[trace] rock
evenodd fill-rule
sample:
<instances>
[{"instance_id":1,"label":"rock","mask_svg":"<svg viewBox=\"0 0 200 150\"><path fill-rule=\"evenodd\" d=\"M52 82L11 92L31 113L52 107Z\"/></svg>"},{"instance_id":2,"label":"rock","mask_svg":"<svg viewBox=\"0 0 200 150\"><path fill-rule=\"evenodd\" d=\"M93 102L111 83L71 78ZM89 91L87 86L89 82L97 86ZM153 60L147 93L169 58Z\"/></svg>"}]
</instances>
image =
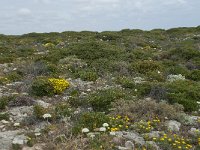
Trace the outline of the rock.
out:
<instances>
[{"instance_id":1,"label":"rock","mask_svg":"<svg viewBox=\"0 0 200 150\"><path fill-rule=\"evenodd\" d=\"M0 130L4 128L6 126L4 125L0 125Z\"/></svg>"},{"instance_id":2,"label":"rock","mask_svg":"<svg viewBox=\"0 0 200 150\"><path fill-rule=\"evenodd\" d=\"M9 150L11 148L12 144L12 142L15 136L21 132L23 131L17 130L14 131L10 131L0 132L0 150Z\"/></svg>"},{"instance_id":3,"label":"rock","mask_svg":"<svg viewBox=\"0 0 200 150\"><path fill-rule=\"evenodd\" d=\"M14 122L16 122L21 123L27 116L31 116L33 112L33 106L23 106L21 107L15 107L11 109L8 111L11 117L13 118Z\"/></svg>"},{"instance_id":4,"label":"rock","mask_svg":"<svg viewBox=\"0 0 200 150\"><path fill-rule=\"evenodd\" d=\"M147 133L148 137L151 138L156 137L156 138L160 137L160 131L152 131L149 133Z\"/></svg>"},{"instance_id":5,"label":"rock","mask_svg":"<svg viewBox=\"0 0 200 150\"><path fill-rule=\"evenodd\" d=\"M130 150L128 148L120 146L116 147L119 149L117 150Z\"/></svg>"},{"instance_id":6,"label":"rock","mask_svg":"<svg viewBox=\"0 0 200 150\"><path fill-rule=\"evenodd\" d=\"M124 138L120 137L114 137L112 140L112 142L118 145L122 145L124 142Z\"/></svg>"},{"instance_id":7,"label":"rock","mask_svg":"<svg viewBox=\"0 0 200 150\"><path fill-rule=\"evenodd\" d=\"M14 123L13 127L14 126L15 127L19 127L20 125L20 123Z\"/></svg>"},{"instance_id":8,"label":"rock","mask_svg":"<svg viewBox=\"0 0 200 150\"><path fill-rule=\"evenodd\" d=\"M26 146L21 149L23 150L44 150L44 149L46 145L44 144L36 144L34 145L32 146L34 147L30 147Z\"/></svg>"},{"instance_id":9,"label":"rock","mask_svg":"<svg viewBox=\"0 0 200 150\"><path fill-rule=\"evenodd\" d=\"M166 127L167 125L168 130L177 132L178 131L180 130L181 123L174 120L169 120L171 121L166 122Z\"/></svg>"},{"instance_id":10,"label":"rock","mask_svg":"<svg viewBox=\"0 0 200 150\"><path fill-rule=\"evenodd\" d=\"M9 121L3 120L0 121L4 124L9 124Z\"/></svg>"},{"instance_id":11,"label":"rock","mask_svg":"<svg viewBox=\"0 0 200 150\"><path fill-rule=\"evenodd\" d=\"M131 141L127 141L125 144L125 147L129 149L130 150L134 150L134 146L135 147L133 143Z\"/></svg>"},{"instance_id":12,"label":"rock","mask_svg":"<svg viewBox=\"0 0 200 150\"><path fill-rule=\"evenodd\" d=\"M200 130L195 128L191 128L188 132L192 135L194 136L198 136L200 134Z\"/></svg>"},{"instance_id":13,"label":"rock","mask_svg":"<svg viewBox=\"0 0 200 150\"><path fill-rule=\"evenodd\" d=\"M149 146L152 150L152 148L155 150L160 150L159 146L153 141L146 141L146 145L148 149Z\"/></svg>"},{"instance_id":14,"label":"rock","mask_svg":"<svg viewBox=\"0 0 200 150\"><path fill-rule=\"evenodd\" d=\"M38 105L42 106L43 108L47 108L51 106L52 105L41 100L37 100L34 102Z\"/></svg>"},{"instance_id":15,"label":"rock","mask_svg":"<svg viewBox=\"0 0 200 150\"><path fill-rule=\"evenodd\" d=\"M125 135L121 136L125 138L133 141L137 144L144 145L145 143L144 138L142 137L137 133L129 132L125 132Z\"/></svg>"},{"instance_id":16,"label":"rock","mask_svg":"<svg viewBox=\"0 0 200 150\"><path fill-rule=\"evenodd\" d=\"M12 142L12 144L17 145L23 145L27 143L27 137L24 135L18 135L16 136L15 136Z\"/></svg>"}]
</instances>

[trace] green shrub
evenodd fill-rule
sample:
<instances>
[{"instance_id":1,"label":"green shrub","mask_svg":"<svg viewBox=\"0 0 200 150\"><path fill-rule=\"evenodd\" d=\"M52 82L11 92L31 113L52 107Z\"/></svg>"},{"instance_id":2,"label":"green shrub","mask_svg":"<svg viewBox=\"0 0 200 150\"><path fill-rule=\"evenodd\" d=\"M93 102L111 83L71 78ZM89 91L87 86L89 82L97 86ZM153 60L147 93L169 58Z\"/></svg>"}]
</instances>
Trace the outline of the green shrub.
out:
<instances>
[{"instance_id":1,"label":"green shrub","mask_svg":"<svg viewBox=\"0 0 200 150\"><path fill-rule=\"evenodd\" d=\"M95 92L97 93L90 94L87 98L88 101L90 105L91 105L94 110L95 111L106 112L110 109L111 105L111 103L118 99L125 97L125 94L121 91L123 90L115 89L108 89L106 90L102 90Z\"/></svg>"},{"instance_id":2,"label":"green shrub","mask_svg":"<svg viewBox=\"0 0 200 150\"><path fill-rule=\"evenodd\" d=\"M157 71L161 71L162 69L162 67L160 63L155 61L145 60L144 61L140 61L132 63L131 70L134 72L138 72L142 74L147 74L148 72Z\"/></svg>"},{"instance_id":3,"label":"green shrub","mask_svg":"<svg viewBox=\"0 0 200 150\"><path fill-rule=\"evenodd\" d=\"M43 115L48 111L46 109L39 105L35 105L33 108L33 115L38 119L43 119Z\"/></svg>"},{"instance_id":4,"label":"green shrub","mask_svg":"<svg viewBox=\"0 0 200 150\"><path fill-rule=\"evenodd\" d=\"M119 77L116 79L116 83L118 84L122 84L120 85L124 88L128 88L132 89L135 88L135 85L134 81L129 78L125 77Z\"/></svg>"},{"instance_id":5,"label":"green shrub","mask_svg":"<svg viewBox=\"0 0 200 150\"><path fill-rule=\"evenodd\" d=\"M165 77L162 73L158 73L158 71L150 71L152 72L148 72L147 75L149 81L165 82L163 81L165 81Z\"/></svg>"},{"instance_id":6,"label":"green shrub","mask_svg":"<svg viewBox=\"0 0 200 150\"><path fill-rule=\"evenodd\" d=\"M13 82L21 80L23 76L22 75L20 72L14 71L15 72L10 72L10 73L6 75L6 77L9 81L13 81Z\"/></svg>"},{"instance_id":7,"label":"green shrub","mask_svg":"<svg viewBox=\"0 0 200 150\"><path fill-rule=\"evenodd\" d=\"M168 84L165 86L168 88L167 97L170 103L178 103L183 105L185 109L185 111L194 111L198 109L197 102L200 98L200 85L197 83L190 81L184 80L186 81L178 80L180 81L175 81Z\"/></svg>"},{"instance_id":8,"label":"green shrub","mask_svg":"<svg viewBox=\"0 0 200 150\"><path fill-rule=\"evenodd\" d=\"M188 76L186 76L187 78L195 81L200 81L200 70L192 70Z\"/></svg>"},{"instance_id":9,"label":"green shrub","mask_svg":"<svg viewBox=\"0 0 200 150\"><path fill-rule=\"evenodd\" d=\"M80 78L85 81L95 81L99 78L98 77L97 73L91 70L81 70L79 71L78 71L75 73L75 77L78 78Z\"/></svg>"},{"instance_id":10,"label":"green shrub","mask_svg":"<svg viewBox=\"0 0 200 150\"><path fill-rule=\"evenodd\" d=\"M31 88L31 94L38 96L52 96L54 93L54 89L52 85L51 87L50 81L49 83L48 78L39 78L35 79L32 83Z\"/></svg>"},{"instance_id":11,"label":"green shrub","mask_svg":"<svg viewBox=\"0 0 200 150\"><path fill-rule=\"evenodd\" d=\"M7 97L4 97L0 98L0 110L1 110L5 109L8 104L8 98Z\"/></svg>"},{"instance_id":12,"label":"green shrub","mask_svg":"<svg viewBox=\"0 0 200 150\"><path fill-rule=\"evenodd\" d=\"M65 117L69 117L71 114L72 112L72 108L68 105L70 104L64 103L59 103L61 104L56 105L55 109L55 113L58 118Z\"/></svg>"},{"instance_id":13,"label":"green shrub","mask_svg":"<svg viewBox=\"0 0 200 150\"><path fill-rule=\"evenodd\" d=\"M94 129L102 127L103 123L108 123L109 121L109 117L104 114L105 113L95 112L88 113L90 112L86 113L83 113L80 117L76 123L73 128L73 133L75 134L80 133L82 128L87 128L91 131L94 131Z\"/></svg>"},{"instance_id":14,"label":"green shrub","mask_svg":"<svg viewBox=\"0 0 200 150\"><path fill-rule=\"evenodd\" d=\"M4 96L6 97L1 97L0 100L0 110L2 110L6 108L6 107L9 103L11 101L16 97L12 96Z\"/></svg>"},{"instance_id":15,"label":"green shrub","mask_svg":"<svg viewBox=\"0 0 200 150\"><path fill-rule=\"evenodd\" d=\"M7 113L0 113L0 121L3 120L7 120L8 122L9 118L9 114Z\"/></svg>"}]
</instances>

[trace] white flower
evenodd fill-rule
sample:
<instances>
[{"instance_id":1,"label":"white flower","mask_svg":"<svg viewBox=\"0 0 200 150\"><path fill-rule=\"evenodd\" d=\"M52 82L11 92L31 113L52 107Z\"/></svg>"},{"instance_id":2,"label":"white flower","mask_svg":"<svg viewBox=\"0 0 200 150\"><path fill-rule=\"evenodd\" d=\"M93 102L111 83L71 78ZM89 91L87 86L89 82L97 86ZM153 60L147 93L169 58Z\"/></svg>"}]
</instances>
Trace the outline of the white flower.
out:
<instances>
[{"instance_id":1,"label":"white flower","mask_svg":"<svg viewBox=\"0 0 200 150\"><path fill-rule=\"evenodd\" d=\"M114 132L110 132L110 135L114 135L113 136L117 134Z\"/></svg>"},{"instance_id":2,"label":"white flower","mask_svg":"<svg viewBox=\"0 0 200 150\"><path fill-rule=\"evenodd\" d=\"M108 127L110 125L107 123L103 123L103 127Z\"/></svg>"},{"instance_id":3,"label":"white flower","mask_svg":"<svg viewBox=\"0 0 200 150\"><path fill-rule=\"evenodd\" d=\"M44 114L43 116L44 120L46 118L51 118L51 114Z\"/></svg>"},{"instance_id":4,"label":"white flower","mask_svg":"<svg viewBox=\"0 0 200 150\"><path fill-rule=\"evenodd\" d=\"M133 91L137 92L139 90L136 89Z\"/></svg>"},{"instance_id":5,"label":"white flower","mask_svg":"<svg viewBox=\"0 0 200 150\"><path fill-rule=\"evenodd\" d=\"M12 126L19 127L20 125L20 123L14 123L14 125Z\"/></svg>"},{"instance_id":6,"label":"white flower","mask_svg":"<svg viewBox=\"0 0 200 150\"><path fill-rule=\"evenodd\" d=\"M90 137L91 138L93 139L95 136L94 134L91 134Z\"/></svg>"},{"instance_id":7,"label":"white flower","mask_svg":"<svg viewBox=\"0 0 200 150\"><path fill-rule=\"evenodd\" d=\"M158 71L158 75L159 74L162 72Z\"/></svg>"},{"instance_id":8,"label":"white flower","mask_svg":"<svg viewBox=\"0 0 200 150\"><path fill-rule=\"evenodd\" d=\"M200 101L197 101L197 104L200 104Z\"/></svg>"},{"instance_id":9,"label":"white flower","mask_svg":"<svg viewBox=\"0 0 200 150\"><path fill-rule=\"evenodd\" d=\"M83 128L82 131L82 133L86 133L90 131L89 130L88 128Z\"/></svg>"},{"instance_id":10,"label":"white flower","mask_svg":"<svg viewBox=\"0 0 200 150\"><path fill-rule=\"evenodd\" d=\"M106 128L104 127L100 127L99 130L101 132L105 132L106 130Z\"/></svg>"}]
</instances>

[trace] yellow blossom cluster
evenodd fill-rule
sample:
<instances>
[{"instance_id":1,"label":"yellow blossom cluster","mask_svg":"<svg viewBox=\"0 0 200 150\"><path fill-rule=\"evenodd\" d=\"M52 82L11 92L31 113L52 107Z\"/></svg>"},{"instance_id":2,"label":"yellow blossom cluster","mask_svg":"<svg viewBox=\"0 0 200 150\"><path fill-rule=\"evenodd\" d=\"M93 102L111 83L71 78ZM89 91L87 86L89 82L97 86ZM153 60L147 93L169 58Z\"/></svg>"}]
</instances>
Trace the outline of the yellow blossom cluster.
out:
<instances>
[{"instance_id":1,"label":"yellow blossom cluster","mask_svg":"<svg viewBox=\"0 0 200 150\"><path fill-rule=\"evenodd\" d=\"M158 138L154 137L153 140L158 142L161 143L168 143L172 148L173 146L173 150L174 149L189 150L192 149L192 145L187 142L190 140L186 139L182 138L184 137L179 137L179 136L175 134L171 135L163 134L164 135Z\"/></svg>"},{"instance_id":2,"label":"yellow blossom cluster","mask_svg":"<svg viewBox=\"0 0 200 150\"><path fill-rule=\"evenodd\" d=\"M69 87L70 84L69 83L67 80L63 79L49 78L48 80L53 87L54 91L54 93L58 94L62 93L65 89Z\"/></svg>"},{"instance_id":3,"label":"yellow blossom cluster","mask_svg":"<svg viewBox=\"0 0 200 150\"><path fill-rule=\"evenodd\" d=\"M110 122L111 126L110 130L113 131L125 130L129 128L130 124L130 118L128 116L124 116L118 115L114 117L110 117Z\"/></svg>"}]
</instances>

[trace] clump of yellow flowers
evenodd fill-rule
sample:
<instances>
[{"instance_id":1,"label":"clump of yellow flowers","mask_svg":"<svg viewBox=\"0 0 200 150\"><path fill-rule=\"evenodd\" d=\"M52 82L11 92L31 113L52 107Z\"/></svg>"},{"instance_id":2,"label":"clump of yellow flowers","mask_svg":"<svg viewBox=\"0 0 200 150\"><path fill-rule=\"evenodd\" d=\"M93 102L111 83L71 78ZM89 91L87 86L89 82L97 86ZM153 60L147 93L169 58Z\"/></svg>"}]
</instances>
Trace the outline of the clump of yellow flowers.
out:
<instances>
[{"instance_id":1,"label":"clump of yellow flowers","mask_svg":"<svg viewBox=\"0 0 200 150\"><path fill-rule=\"evenodd\" d=\"M50 78L48 80L52 86L55 94L61 94L65 89L69 87L69 85L70 85L68 81L64 79Z\"/></svg>"}]
</instances>

